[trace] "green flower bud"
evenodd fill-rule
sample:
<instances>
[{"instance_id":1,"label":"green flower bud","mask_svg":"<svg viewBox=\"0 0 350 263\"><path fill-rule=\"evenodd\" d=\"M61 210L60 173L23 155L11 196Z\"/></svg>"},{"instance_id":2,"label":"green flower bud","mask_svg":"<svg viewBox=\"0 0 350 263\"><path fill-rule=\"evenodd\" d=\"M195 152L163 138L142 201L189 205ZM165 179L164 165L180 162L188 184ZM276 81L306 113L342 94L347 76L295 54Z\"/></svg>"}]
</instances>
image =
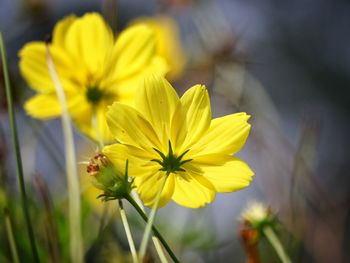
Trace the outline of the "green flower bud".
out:
<instances>
[{"instance_id":1,"label":"green flower bud","mask_svg":"<svg viewBox=\"0 0 350 263\"><path fill-rule=\"evenodd\" d=\"M103 190L103 194L100 195L96 198L100 198L104 201L112 200L126 198L130 193L133 187L133 180L129 180L128 173L128 160L126 163L124 174L117 170L104 154L100 153L91 159L87 167L87 171L90 175L94 177L93 184L99 189Z\"/></svg>"}]
</instances>

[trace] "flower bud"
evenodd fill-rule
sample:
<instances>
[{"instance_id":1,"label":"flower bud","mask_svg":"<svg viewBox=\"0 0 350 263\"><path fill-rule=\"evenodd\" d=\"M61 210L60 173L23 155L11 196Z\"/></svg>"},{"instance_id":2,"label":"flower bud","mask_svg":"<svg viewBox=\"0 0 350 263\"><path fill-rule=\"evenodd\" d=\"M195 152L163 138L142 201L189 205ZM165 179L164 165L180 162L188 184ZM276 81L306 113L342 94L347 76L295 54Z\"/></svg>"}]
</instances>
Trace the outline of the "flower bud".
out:
<instances>
[{"instance_id":1,"label":"flower bud","mask_svg":"<svg viewBox=\"0 0 350 263\"><path fill-rule=\"evenodd\" d=\"M89 163L87 167L87 171L93 178L93 184L104 192L96 198L102 198L103 202L104 201L119 199L124 198L129 195L133 187L133 180L129 181L128 174L128 161L126 161L126 165L124 175L114 167L114 166L103 153L99 153L92 158L91 158Z\"/></svg>"},{"instance_id":2,"label":"flower bud","mask_svg":"<svg viewBox=\"0 0 350 263\"><path fill-rule=\"evenodd\" d=\"M241 219L243 223L249 226L254 229L257 229L259 232L263 227L267 226L274 227L276 223L276 218L274 214L271 210L270 208L259 202L251 202L245 209L242 213L241 215Z\"/></svg>"}]
</instances>

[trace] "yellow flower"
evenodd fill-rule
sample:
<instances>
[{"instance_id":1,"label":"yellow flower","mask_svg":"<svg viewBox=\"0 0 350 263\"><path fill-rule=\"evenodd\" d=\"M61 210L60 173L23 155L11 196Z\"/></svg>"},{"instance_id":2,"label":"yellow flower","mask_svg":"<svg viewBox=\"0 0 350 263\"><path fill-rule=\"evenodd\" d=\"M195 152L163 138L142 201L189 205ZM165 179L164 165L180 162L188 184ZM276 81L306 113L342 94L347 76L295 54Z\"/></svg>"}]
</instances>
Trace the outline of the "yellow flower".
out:
<instances>
[{"instance_id":1,"label":"yellow flower","mask_svg":"<svg viewBox=\"0 0 350 263\"><path fill-rule=\"evenodd\" d=\"M82 132L96 140L103 138L106 142L112 139L106 123L105 113L108 105L115 101L133 104L136 88L145 75L154 72L163 75L167 72L167 65L164 59L156 53L156 42L153 30L144 25L135 25L120 33L115 39L111 30L101 16L96 13L88 13L81 17L69 16L58 22L54 29L50 49L56 69L65 92L69 111L75 123ZM35 90L38 94L29 99L25 104L26 111L35 118L46 119L56 117L62 113L48 69L44 42L32 42L25 45L19 53L20 59L20 70L30 87Z\"/></svg>"},{"instance_id":2,"label":"yellow flower","mask_svg":"<svg viewBox=\"0 0 350 263\"><path fill-rule=\"evenodd\" d=\"M157 52L160 56L165 58L170 67L169 71L166 76L168 80L174 80L178 78L184 70L187 59L183 49L178 28L176 21L172 17L163 15L153 17L142 17L138 18L131 22L131 25L144 24L150 27L155 31L157 44Z\"/></svg>"},{"instance_id":3,"label":"yellow flower","mask_svg":"<svg viewBox=\"0 0 350 263\"><path fill-rule=\"evenodd\" d=\"M107 113L107 122L112 133L121 143L104 147L103 151L116 167L123 168L126 159L129 159L129 175L136 177L134 182L141 198L147 206L152 206L163 179L167 177L160 201L160 206L164 205L171 199L180 205L192 208L197 208L213 201L216 192L231 192L247 187L252 179L253 173L246 163L232 155L239 151L244 145L249 133L250 126L247 122L249 116L245 113L239 113L217 118L212 120L210 103L208 93L205 87L201 85L196 85L191 88L180 98L170 84L163 77L153 76L146 79L136 98L135 108L116 102L112 105Z\"/></svg>"}]
</instances>

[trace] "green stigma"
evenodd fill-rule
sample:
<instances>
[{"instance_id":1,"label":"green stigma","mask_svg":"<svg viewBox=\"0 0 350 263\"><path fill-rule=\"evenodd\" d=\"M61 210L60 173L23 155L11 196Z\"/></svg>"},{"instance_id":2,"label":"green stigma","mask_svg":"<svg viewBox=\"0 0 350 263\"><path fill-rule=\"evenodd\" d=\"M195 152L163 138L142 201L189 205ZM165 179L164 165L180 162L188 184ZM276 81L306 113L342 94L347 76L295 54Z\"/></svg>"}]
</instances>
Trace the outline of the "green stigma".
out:
<instances>
[{"instance_id":1,"label":"green stigma","mask_svg":"<svg viewBox=\"0 0 350 263\"><path fill-rule=\"evenodd\" d=\"M174 154L172 148L170 140L169 143L169 151L166 157L162 152L155 148L153 148L160 156L163 159L153 159L150 161L156 162L162 166L163 167L158 170L163 171L165 171L168 175L171 173L175 173L179 171L185 171L181 166L186 163L191 161L193 159L182 160L184 156L189 150L185 151L181 155L177 156Z\"/></svg>"},{"instance_id":2,"label":"green stigma","mask_svg":"<svg viewBox=\"0 0 350 263\"><path fill-rule=\"evenodd\" d=\"M95 86L92 86L87 88L86 97L88 101L95 105L97 105L103 97L104 95L102 90Z\"/></svg>"}]
</instances>

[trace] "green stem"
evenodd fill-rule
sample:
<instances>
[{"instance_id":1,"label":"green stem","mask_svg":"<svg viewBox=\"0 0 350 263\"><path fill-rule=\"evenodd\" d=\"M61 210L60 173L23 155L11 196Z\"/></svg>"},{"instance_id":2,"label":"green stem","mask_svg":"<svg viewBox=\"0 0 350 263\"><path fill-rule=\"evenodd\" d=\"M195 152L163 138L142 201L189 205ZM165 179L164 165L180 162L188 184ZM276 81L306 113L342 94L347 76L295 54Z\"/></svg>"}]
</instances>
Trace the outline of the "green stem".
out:
<instances>
[{"instance_id":1,"label":"green stem","mask_svg":"<svg viewBox=\"0 0 350 263\"><path fill-rule=\"evenodd\" d=\"M168 263L168 261L165 255L162 247L158 238L153 233L152 236L152 240L154 244L155 248L161 262L162 263ZM144 213L145 211L143 205L136 192L134 191L130 192L131 196L137 203Z\"/></svg>"},{"instance_id":2,"label":"green stem","mask_svg":"<svg viewBox=\"0 0 350 263\"><path fill-rule=\"evenodd\" d=\"M153 234L152 236L152 240L154 244L156 251L160 259L161 263L168 263L168 261L161 246L159 239Z\"/></svg>"},{"instance_id":3,"label":"green stem","mask_svg":"<svg viewBox=\"0 0 350 263\"><path fill-rule=\"evenodd\" d=\"M168 176L164 176L163 181L162 179L161 185L157 194L155 198L149 218L148 222L147 222L143 237L141 242L139 255L140 253L140 259L143 260L145 255L149 239L154 220L157 212L159 203L163 189L166 183L167 177Z\"/></svg>"},{"instance_id":4,"label":"green stem","mask_svg":"<svg viewBox=\"0 0 350 263\"><path fill-rule=\"evenodd\" d=\"M279 257L283 263L291 263L291 261L290 259L284 250L283 246L280 241L279 239L274 232L271 227L264 227L263 230L264 233L267 238L275 250Z\"/></svg>"},{"instance_id":5,"label":"green stem","mask_svg":"<svg viewBox=\"0 0 350 263\"><path fill-rule=\"evenodd\" d=\"M123 205L122 201L120 198L118 201L120 214L121 216L122 221L127 238L129 245L130 250L132 255L133 261L134 263L138 263L139 262L133 239L132 236L129 225L126 215Z\"/></svg>"},{"instance_id":6,"label":"green stem","mask_svg":"<svg viewBox=\"0 0 350 263\"><path fill-rule=\"evenodd\" d=\"M81 214L80 191L79 178L76 164L77 164L75 155L73 131L72 129L70 116L68 110L65 94L57 73L55 67L48 45L46 45L46 56L49 72L55 88L57 97L61 107L62 113L61 117L64 141L65 149L68 191L69 207L69 219L70 241L70 251L71 261L75 263L80 263L84 261L83 250L83 241L81 223Z\"/></svg>"},{"instance_id":7,"label":"green stem","mask_svg":"<svg viewBox=\"0 0 350 263\"><path fill-rule=\"evenodd\" d=\"M11 252L13 261L15 263L20 263L19 258L15 241L13 233L13 230L10 218L9 213L7 209L5 209L4 212L5 222L5 226L7 233L8 238Z\"/></svg>"},{"instance_id":8,"label":"green stem","mask_svg":"<svg viewBox=\"0 0 350 263\"><path fill-rule=\"evenodd\" d=\"M3 72L5 83L6 94L11 132L12 142L14 149L16 157L16 172L19 183L19 186L21 194L22 207L25 219L26 225L31 247L32 252L33 256L35 262L40 262L37 250L33 231L31 221L30 219L24 180L22 162L20 152L19 142L17 134L17 129L15 116L12 96L12 92L10 87L10 83L7 66L7 61L5 47L2 34L0 31L0 41L1 57L3 68Z\"/></svg>"},{"instance_id":9,"label":"green stem","mask_svg":"<svg viewBox=\"0 0 350 263\"><path fill-rule=\"evenodd\" d=\"M162 244L169 255L172 258L173 262L178 263L180 262L167 243L158 230L155 226L152 226L152 229L154 234L159 240ZM142 210L137 203L131 196L124 197L135 209L141 217L146 223L148 222L148 218L147 216Z\"/></svg>"}]
</instances>

